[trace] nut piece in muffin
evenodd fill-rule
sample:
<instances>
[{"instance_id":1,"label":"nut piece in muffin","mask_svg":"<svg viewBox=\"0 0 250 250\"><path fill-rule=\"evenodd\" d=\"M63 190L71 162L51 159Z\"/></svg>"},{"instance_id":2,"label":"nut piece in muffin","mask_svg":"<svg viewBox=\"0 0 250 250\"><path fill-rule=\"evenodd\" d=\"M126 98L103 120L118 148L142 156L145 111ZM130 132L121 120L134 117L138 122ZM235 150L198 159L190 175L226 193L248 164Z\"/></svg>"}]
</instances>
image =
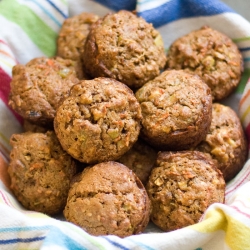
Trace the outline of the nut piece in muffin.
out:
<instances>
[{"instance_id":1,"label":"nut piece in muffin","mask_svg":"<svg viewBox=\"0 0 250 250\"><path fill-rule=\"evenodd\" d=\"M184 69L188 72L193 72L199 75L211 89L213 100L218 101L226 97L235 90L240 81L243 70L243 63L242 56L234 42L230 38L216 30L213 29L207 26L205 26L200 29L192 32L176 40L170 47L168 52L167 67L174 69Z\"/></svg>"},{"instance_id":2,"label":"nut piece in muffin","mask_svg":"<svg viewBox=\"0 0 250 250\"><path fill-rule=\"evenodd\" d=\"M70 189L64 213L66 220L78 225L92 235L116 235L120 237L124 237L141 233L148 224L150 211L150 202L146 191L143 185L133 171L122 164L110 161L112 162L103 162L90 167L85 168L80 176L75 179L73 184Z\"/></svg>"},{"instance_id":3,"label":"nut piece in muffin","mask_svg":"<svg viewBox=\"0 0 250 250\"><path fill-rule=\"evenodd\" d=\"M225 189L225 182L220 170L217 169L216 161L211 160L210 156L205 153L197 151L179 151L159 152L157 159L156 164L152 171L146 188L152 205L151 221L164 231L172 231L178 229L197 223L209 205L217 202L222 203L224 202Z\"/></svg>"},{"instance_id":4,"label":"nut piece in muffin","mask_svg":"<svg viewBox=\"0 0 250 250\"><path fill-rule=\"evenodd\" d=\"M141 106L143 119L142 120L142 127L140 136L153 146L161 150L179 150L188 149L193 146L195 146L205 138L211 124L212 110L212 98L210 89L202 80L199 76L188 73L182 70L167 70L153 80L147 83L137 91L135 95Z\"/></svg>"},{"instance_id":5,"label":"nut piece in muffin","mask_svg":"<svg viewBox=\"0 0 250 250\"><path fill-rule=\"evenodd\" d=\"M146 143L143 140L139 139L128 152L125 153L122 157L118 159L118 163L119 162L123 164L132 170L138 177L145 186L147 182L152 169L156 160L157 155L157 151Z\"/></svg>"},{"instance_id":6,"label":"nut piece in muffin","mask_svg":"<svg viewBox=\"0 0 250 250\"><path fill-rule=\"evenodd\" d=\"M83 53L84 45L87 35L88 35L91 24L92 24L97 21L99 17L97 15L90 13L83 12L83 13L74 16L66 19L65 20L61 28L57 41L57 55L63 58L70 59L75 61L79 61L80 59L80 55Z\"/></svg>"},{"instance_id":7,"label":"nut piece in muffin","mask_svg":"<svg viewBox=\"0 0 250 250\"><path fill-rule=\"evenodd\" d=\"M69 97L67 97L57 111L54 122L54 128L58 138L62 146L71 156L80 161L85 163L92 164L105 161L115 160L119 158L132 147L137 140L140 132L141 111L140 106L133 93L126 85L114 79L108 78L96 78L92 80L84 80L72 87Z\"/></svg>"},{"instance_id":8,"label":"nut piece in muffin","mask_svg":"<svg viewBox=\"0 0 250 250\"><path fill-rule=\"evenodd\" d=\"M248 153L247 142L241 123L239 118L233 109L229 107L222 104L217 103L213 103L212 116L212 120L211 125L206 137L195 149L204 152L209 153L212 157L214 159L218 161L218 167L221 171L226 181L231 180L242 168L247 158Z\"/></svg>"},{"instance_id":9,"label":"nut piece in muffin","mask_svg":"<svg viewBox=\"0 0 250 250\"><path fill-rule=\"evenodd\" d=\"M83 55L82 54L83 63L87 73L94 77L110 77L122 82L133 89L141 87L145 83L160 74L160 70L165 67L166 59L162 38L160 34L152 25L148 23L142 18L137 16L131 12L123 10L118 12L109 14L101 18L91 26L89 34L86 40Z\"/></svg>"},{"instance_id":10,"label":"nut piece in muffin","mask_svg":"<svg viewBox=\"0 0 250 250\"><path fill-rule=\"evenodd\" d=\"M63 59L59 57L53 58L40 57L31 60L25 65L17 65L13 67L13 78L10 84L11 86L9 101L10 106L25 119L37 124L45 125L53 122L56 110L61 102L68 94L71 87L79 82L76 72L76 64L74 61L67 59Z\"/></svg>"},{"instance_id":11,"label":"nut piece in muffin","mask_svg":"<svg viewBox=\"0 0 250 250\"><path fill-rule=\"evenodd\" d=\"M62 148L54 132L52 130L45 133L36 133L28 132L20 134L13 134L11 137L10 142L13 147L10 154L10 162L8 170L11 181L11 189L19 202L27 209L36 211L52 215L62 212L66 204L68 192L70 187L70 182L76 171L75 163L71 156L66 153Z\"/></svg>"}]
</instances>

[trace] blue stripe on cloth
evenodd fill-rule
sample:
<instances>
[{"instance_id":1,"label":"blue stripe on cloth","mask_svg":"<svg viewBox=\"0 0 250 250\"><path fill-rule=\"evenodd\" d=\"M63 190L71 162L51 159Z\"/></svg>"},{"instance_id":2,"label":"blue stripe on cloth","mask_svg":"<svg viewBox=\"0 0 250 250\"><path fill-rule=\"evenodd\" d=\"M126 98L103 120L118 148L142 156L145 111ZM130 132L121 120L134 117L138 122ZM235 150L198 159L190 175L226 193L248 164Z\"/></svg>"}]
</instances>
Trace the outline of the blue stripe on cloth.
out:
<instances>
[{"instance_id":1,"label":"blue stripe on cloth","mask_svg":"<svg viewBox=\"0 0 250 250\"><path fill-rule=\"evenodd\" d=\"M130 10L130 11L135 10L136 6L136 0L115 0L117 1L111 0L94 0L94 1L99 3L107 7L116 11L123 9Z\"/></svg>"},{"instance_id":2,"label":"blue stripe on cloth","mask_svg":"<svg viewBox=\"0 0 250 250\"><path fill-rule=\"evenodd\" d=\"M58 21L54 16L54 15L44 8L38 1L34 0L31 1L34 2L44 13L60 27L61 27L61 22Z\"/></svg>"},{"instance_id":3,"label":"blue stripe on cloth","mask_svg":"<svg viewBox=\"0 0 250 250\"><path fill-rule=\"evenodd\" d=\"M62 232L62 231L55 227L51 227L47 235L42 243L42 246L48 247L49 249L54 249L49 247L52 247L56 245L57 247L61 247L66 249L83 250L87 250L87 248L86 248L78 242L71 238L67 235Z\"/></svg>"},{"instance_id":4,"label":"blue stripe on cloth","mask_svg":"<svg viewBox=\"0 0 250 250\"><path fill-rule=\"evenodd\" d=\"M227 12L235 12L225 4L217 0L209 0L211 1L203 0L172 0L156 8L155 8L141 12L138 7L138 15L143 17L147 21L153 24L156 28L168 23L179 19L186 18L202 16L208 16L215 15Z\"/></svg>"},{"instance_id":5,"label":"blue stripe on cloth","mask_svg":"<svg viewBox=\"0 0 250 250\"><path fill-rule=\"evenodd\" d=\"M153 248L147 245L143 244L140 242L129 239L126 239L132 242L137 246L139 246L143 249L148 250L155 250L155 248Z\"/></svg>"},{"instance_id":6,"label":"blue stripe on cloth","mask_svg":"<svg viewBox=\"0 0 250 250\"><path fill-rule=\"evenodd\" d=\"M0 228L0 233L4 233L17 232L24 231L22 232L27 231L36 231L47 230L51 228L51 226L47 225L49 226L44 226L34 227L36 226L28 227L29 226L22 227L16 227L4 228Z\"/></svg>"},{"instance_id":7,"label":"blue stripe on cloth","mask_svg":"<svg viewBox=\"0 0 250 250\"><path fill-rule=\"evenodd\" d=\"M112 240L108 237L106 237L104 236L103 238L114 246L120 248L118 249L126 250L130 250L130 248L128 248Z\"/></svg>"},{"instance_id":8,"label":"blue stripe on cloth","mask_svg":"<svg viewBox=\"0 0 250 250\"><path fill-rule=\"evenodd\" d=\"M29 238L17 238L5 240L0 240L0 245L12 244L19 243L29 243L39 241L41 241L45 239L45 236L41 237L37 237Z\"/></svg>"},{"instance_id":9,"label":"blue stripe on cloth","mask_svg":"<svg viewBox=\"0 0 250 250\"><path fill-rule=\"evenodd\" d=\"M239 50L243 52L243 51L247 51L250 50L250 47L247 47L243 48L239 48Z\"/></svg>"},{"instance_id":10,"label":"blue stripe on cloth","mask_svg":"<svg viewBox=\"0 0 250 250\"><path fill-rule=\"evenodd\" d=\"M244 58L244 61L250 61L250 57L246 57L248 58Z\"/></svg>"},{"instance_id":11,"label":"blue stripe on cloth","mask_svg":"<svg viewBox=\"0 0 250 250\"><path fill-rule=\"evenodd\" d=\"M63 11L59 9L59 7L50 0L46 0L53 8L54 6L54 10L55 9L65 18L69 17L68 16L68 14L67 16L64 12L63 14Z\"/></svg>"}]
</instances>

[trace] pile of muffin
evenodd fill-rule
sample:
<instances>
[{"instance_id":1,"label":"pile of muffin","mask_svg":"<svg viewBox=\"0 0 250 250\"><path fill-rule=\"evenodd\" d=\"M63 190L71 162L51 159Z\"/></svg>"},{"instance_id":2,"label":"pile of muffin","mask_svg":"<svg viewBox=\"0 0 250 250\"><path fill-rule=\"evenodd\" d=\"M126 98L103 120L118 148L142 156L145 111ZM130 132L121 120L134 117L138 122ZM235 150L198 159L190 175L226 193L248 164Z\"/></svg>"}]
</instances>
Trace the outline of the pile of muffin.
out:
<instances>
[{"instance_id":1,"label":"pile of muffin","mask_svg":"<svg viewBox=\"0 0 250 250\"><path fill-rule=\"evenodd\" d=\"M164 231L171 231L197 223L208 206L216 202L224 203L225 183L230 180L241 170L247 157L247 142L239 119L234 111L220 102L234 91L239 83L243 68L242 57L233 41L225 35L209 27L203 27L175 40L166 54L160 33L142 18L131 12L123 10L100 18L92 13L84 13L67 19L62 26L57 42L57 55L52 58L41 57L32 60L25 65L15 65L8 105L24 118L24 133L12 135L10 140L12 147L8 171L11 179L11 188L15 196L25 208L53 215L63 212L67 220L81 227L92 235L115 235L123 237L143 232L150 219L156 225Z\"/></svg>"}]
</instances>

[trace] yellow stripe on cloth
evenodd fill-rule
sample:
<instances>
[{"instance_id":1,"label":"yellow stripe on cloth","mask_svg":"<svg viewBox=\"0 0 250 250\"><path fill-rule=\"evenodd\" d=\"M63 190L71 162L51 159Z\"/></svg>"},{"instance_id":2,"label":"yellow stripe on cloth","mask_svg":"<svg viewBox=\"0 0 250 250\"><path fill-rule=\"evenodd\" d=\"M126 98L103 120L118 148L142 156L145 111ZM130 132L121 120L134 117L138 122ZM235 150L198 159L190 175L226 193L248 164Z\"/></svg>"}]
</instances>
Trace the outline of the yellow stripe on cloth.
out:
<instances>
[{"instance_id":1,"label":"yellow stripe on cloth","mask_svg":"<svg viewBox=\"0 0 250 250\"><path fill-rule=\"evenodd\" d=\"M250 235L250 228L241 222L240 222L234 218L228 215L221 209L217 207L216 209L213 209L207 212L205 216L205 219L201 222L191 226L190 228L191 228L201 233L213 233L221 230L225 231L225 243L227 244L230 249L237 250L250 249L250 240L246 240L246 237Z\"/></svg>"}]
</instances>

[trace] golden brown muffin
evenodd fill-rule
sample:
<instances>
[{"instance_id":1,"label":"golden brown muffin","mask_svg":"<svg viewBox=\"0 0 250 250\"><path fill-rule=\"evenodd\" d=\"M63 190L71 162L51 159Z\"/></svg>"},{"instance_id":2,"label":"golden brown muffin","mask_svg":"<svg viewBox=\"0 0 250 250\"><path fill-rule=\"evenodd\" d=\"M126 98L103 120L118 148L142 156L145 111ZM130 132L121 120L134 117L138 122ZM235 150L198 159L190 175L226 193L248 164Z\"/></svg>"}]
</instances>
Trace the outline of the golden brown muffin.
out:
<instances>
[{"instance_id":1,"label":"golden brown muffin","mask_svg":"<svg viewBox=\"0 0 250 250\"><path fill-rule=\"evenodd\" d=\"M71 156L66 153L62 148L54 132L50 131L44 133L36 133L28 132L20 134L13 134L10 140L10 142L13 147L10 154L10 162L8 170L11 181L11 189L19 202L27 209L36 211L52 215L62 212L66 202L71 180L76 171L75 163Z\"/></svg>"},{"instance_id":2,"label":"golden brown muffin","mask_svg":"<svg viewBox=\"0 0 250 250\"><path fill-rule=\"evenodd\" d=\"M141 233L148 224L150 211L150 202L146 190L136 175L132 171L122 164L115 162L103 162L91 167L85 168L81 175L78 175L70 189L66 206L64 210L64 213L66 220L78 225L92 235L116 235L120 237L124 237Z\"/></svg>"},{"instance_id":3,"label":"golden brown muffin","mask_svg":"<svg viewBox=\"0 0 250 250\"><path fill-rule=\"evenodd\" d=\"M89 34L86 40L83 56L83 63L87 73L88 73L93 77L110 77L122 82L132 88L136 88L140 87L145 83L160 74L160 70L164 68L166 61L166 56L164 50L163 42L160 34L152 25L148 23L142 18L137 16L131 12L123 10L118 12L109 14L100 19L91 26Z\"/></svg>"},{"instance_id":4,"label":"golden brown muffin","mask_svg":"<svg viewBox=\"0 0 250 250\"><path fill-rule=\"evenodd\" d=\"M93 164L104 161L116 160L129 150L137 140L140 131L141 111L140 106L135 97L133 92L126 85L111 78L96 78L93 80L85 80L76 85L71 89L69 97L65 99L61 106L58 108L54 122L54 128L58 138L63 148L73 157L81 162Z\"/></svg>"},{"instance_id":5,"label":"golden brown muffin","mask_svg":"<svg viewBox=\"0 0 250 250\"><path fill-rule=\"evenodd\" d=\"M140 136L157 149L164 150L179 150L188 149L193 146L196 145L204 139L211 123L212 111L212 98L210 89L202 80L199 76L188 73L181 70L167 70L153 80L147 83L137 91L135 95L141 106L143 119L142 120L142 127Z\"/></svg>"},{"instance_id":6,"label":"golden brown muffin","mask_svg":"<svg viewBox=\"0 0 250 250\"><path fill-rule=\"evenodd\" d=\"M153 169L147 185L147 190L152 206L151 220L164 231L170 231L178 229L197 223L208 206L216 202L224 203L225 187L225 182L220 170L217 169L216 161L211 160L210 155L197 151L180 151L178 152L160 152L157 158L156 165Z\"/></svg>"},{"instance_id":7,"label":"golden brown muffin","mask_svg":"<svg viewBox=\"0 0 250 250\"><path fill-rule=\"evenodd\" d=\"M174 69L184 69L188 72L192 72L199 75L211 89L213 100L221 100L226 97L236 89L240 81L243 70L243 63L242 56L237 47L231 39L218 31L206 26L192 32L176 40L170 47L168 52L167 67Z\"/></svg>"},{"instance_id":8,"label":"golden brown muffin","mask_svg":"<svg viewBox=\"0 0 250 250\"><path fill-rule=\"evenodd\" d=\"M97 15L90 13L83 12L83 13L74 16L66 19L62 25L61 29L58 36L57 43L57 55L63 58L70 59L76 61L80 61L80 56L83 52L85 42L87 35L88 35L91 24L92 24L97 21L99 17Z\"/></svg>"},{"instance_id":9,"label":"golden brown muffin","mask_svg":"<svg viewBox=\"0 0 250 250\"><path fill-rule=\"evenodd\" d=\"M24 118L39 125L46 125L53 122L56 110L61 102L68 94L71 87L79 82L76 72L76 63L68 59L39 57L31 60L25 65L17 65L13 67L13 78L10 84L11 86L9 101L10 108L11 107Z\"/></svg>"},{"instance_id":10,"label":"golden brown muffin","mask_svg":"<svg viewBox=\"0 0 250 250\"><path fill-rule=\"evenodd\" d=\"M152 169L156 160L157 155L157 151L146 143L143 140L139 139L128 152L125 153L122 157L117 160L132 170L138 177L145 186L147 182Z\"/></svg>"},{"instance_id":11,"label":"golden brown muffin","mask_svg":"<svg viewBox=\"0 0 250 250\"><path fill-rule=\"evenodd\" d=\"M247 159L248 154L247 141L239 118L233 109L227 106L218 103L214 103L212 113L212 120L210 128L206 137L196 148L197 150L208 153L212 156L212 158L218 161L218 167L221 171L226 181L231 180L242 168Z\"/></svg>"}]
</instances>

